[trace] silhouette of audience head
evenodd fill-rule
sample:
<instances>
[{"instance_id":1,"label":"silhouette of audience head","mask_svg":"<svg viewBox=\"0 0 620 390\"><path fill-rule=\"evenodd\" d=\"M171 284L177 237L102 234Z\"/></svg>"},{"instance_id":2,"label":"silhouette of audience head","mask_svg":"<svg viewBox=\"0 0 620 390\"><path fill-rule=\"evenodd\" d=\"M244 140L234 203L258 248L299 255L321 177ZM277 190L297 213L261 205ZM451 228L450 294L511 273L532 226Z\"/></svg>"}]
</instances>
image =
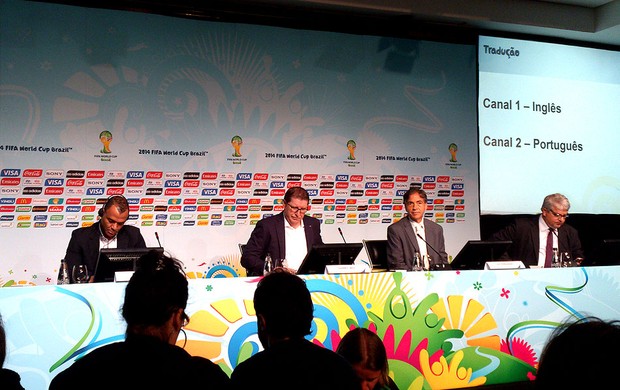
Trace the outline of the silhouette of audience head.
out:
<instances>
[{"instance_id":1,"label":"silhouette of audience head","mask_svg":"<svg viewBox=\"0 0 620 390\"><path fill-rule=\"evenodd\" d=\"M314 310L310 293L303 279L296 275L282 268L276 268L265 276L258 283L254 295L254 307L256 312L259 338L264 348L277 341L287 338L302 338L311 333L311 328Z\"/></svg>"},{"instance_id":2,"label":"silhouette of audience head","mask_svg":"<svg viewBox=\"0 0 620 390\"><path fill-rule=\"evenodd\" d=\"M155 335L171 344L175 343L182 327L190 321L185 311L188 299L188 282L180 261L160 252L150 251L139 259L136 265L136 269L126 287L122 309L122 315L127 324L126 334L144 334Z\"/></svg>"},{"instance_id":3,"label":"silhouette of audience head","mask_svg":"<svg viewBox=\"0 0 620 390\"><path fill-rule=\"evenodd\" d=\"M338 345L336 352L345 358L354 368L362 384L362 390L371 390L377 388L384 388L389 387L389 368L386 350L382 340L377 334L368 329L362 327L353 329L346 333Z\"/></svg>"},{"instance_id":4,"label":"silhouette of audience head","mask_svg":"<svg viewBox=\"0 0 620 390\"><path fill-rule=\"evenodd\" d=\"M573 322L567 322L553 331L541 354L535 386L539 389L588 388L593 389L604 388L617 381L617 354L620 349L620 320L605 321L596 317L589 317Z\"/></svg>"}]
</instances>

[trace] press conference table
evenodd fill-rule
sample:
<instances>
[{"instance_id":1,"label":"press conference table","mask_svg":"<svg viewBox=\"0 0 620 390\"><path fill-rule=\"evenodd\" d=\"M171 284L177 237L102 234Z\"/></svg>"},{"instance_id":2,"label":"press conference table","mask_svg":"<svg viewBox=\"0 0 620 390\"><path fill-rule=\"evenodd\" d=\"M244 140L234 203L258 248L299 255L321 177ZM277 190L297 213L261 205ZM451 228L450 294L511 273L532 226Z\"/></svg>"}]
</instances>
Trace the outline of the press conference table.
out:
<instances>
[{"instance_id":1,"label":"press conference table","mask_svg":"<svg viewBox=\"0 0 620 390\"><path fill-rule=\"evenodd\" d=\"M333 350L351 323L375 329L385 342L395 380L401 389L431 387L452 388L478 384L494 384L529 380L535 373L534 365L550 332L564 319L592 315L607 318L620 318L620 302L617 282L620 278L620 266L546 269L404 272L303 276L312 294L315 310L313 332L308 338ZM101 345L123 339L125 328L119 310L125 286L125 282L61 286L0 287L0 306L8 336L9 353L6 366L20 373L24 387L30 390L47 389L50 380L78 357ZM191 279L188 312L192 320L186 328L188 341L185 347L190 353L210 358L230 373L239 362L241 346L249 342L255 352L262 348L258 340L252 302L253 294L258 278L231 278ZM458 367L472 368L472 375L463 378L448 366L453 359L460 359ZM441 373L429 369L435 360L446 366Z\"/></svg>"}]
</instances>

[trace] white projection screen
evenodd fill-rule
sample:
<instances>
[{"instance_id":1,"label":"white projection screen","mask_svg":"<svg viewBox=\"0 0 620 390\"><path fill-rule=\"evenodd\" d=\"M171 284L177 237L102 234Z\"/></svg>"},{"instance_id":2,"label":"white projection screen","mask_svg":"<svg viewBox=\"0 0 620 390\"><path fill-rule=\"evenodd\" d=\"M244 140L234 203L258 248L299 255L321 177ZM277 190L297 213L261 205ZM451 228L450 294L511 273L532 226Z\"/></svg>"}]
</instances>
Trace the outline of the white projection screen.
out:
<instances>
[{"instance_id":1,"label":"white projection screen","mask_svg":"<svg viewBox=\"0 0 620 390\"><path fill-rule=\"evenodd\" d=\"M608 214L620 214L618 195L620 187L620 171L617 166L617 149L620 142L620 52L616 51L523 40L480 36L478 49L479 71L479 98L480 208L482 214L517 214L538 212L545 195L558 192L565 194L571 202L571 213Z\"/></svg>"}]
</instances>

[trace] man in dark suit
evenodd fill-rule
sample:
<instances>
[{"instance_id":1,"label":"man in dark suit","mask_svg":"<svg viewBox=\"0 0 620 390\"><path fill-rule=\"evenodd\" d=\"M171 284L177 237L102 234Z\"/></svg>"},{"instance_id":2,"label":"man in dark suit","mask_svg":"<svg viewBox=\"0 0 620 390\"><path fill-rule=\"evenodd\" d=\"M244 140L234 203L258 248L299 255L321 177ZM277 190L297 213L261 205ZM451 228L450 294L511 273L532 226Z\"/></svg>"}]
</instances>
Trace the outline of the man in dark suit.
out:
<instances>
[{"instance_id":1,"label":"man in dark suit","mask_svg":"<svg viewBox=\"0 0 620 390\"><path fill-rule=\"evenodd\" d=\"M571 226L565 224L570 206L569 200L562 194L556 193L545 196L543 202L540 215L532 218L518 218L514 222L491 236L491 240L512 241L507 251L501 258L507 259L520 260L527 266L533 266L544 267L546 254L546 244L547 236L551 231L553 242L552 247L557 249L564 258L568 257L577 263L581 263L584 255L577 230Z\"/></svg>"},{"instance_id":2,"label":"man in dark suit","mask_svg":"<svg viewBox=\"0 0 620 390\"><path fill-rule=\"evenodd\" d=\"M65 255L65 259L70 271L76 264L85 264L90 272L92 282L97 262L100 248L146 248L146 243L138 227L124 225L129 216L129 207L126 198L120 195L110 197L99 211L100 220L90 226L75 229L72 233Z\"/></svg>"},{"instance_id":3,"label":"man in dark suit","mask_svg":"<svg viewBox=\"0 0 620 390\"><path fill-rule=\"evenodd\" d=\"M256 225L247 243L243 249L241 260L241 265L246 268L247 276L257 276L263 274L266 256L269 254L273 260L279 260L286 259L287 268L296 271L307 253L315 244L322 244L320 221L315 218L305 215L308 210L309 200L308 192L303 187L290 187L284 195L284 210L279 214L260 220Z\"/></svg>"},{"instance_id":4,"label":"man in dark suit","mask_svg":"<svg viewBox=\"0 0 620 390\"><path fill-rule=\"evenodd\" d=\"M403 199L407 215L389 226L387 232L387 249L388 265L390 270L414 270L416 263L416 252L421 262L420 266L424 267L423 262L423 255L430 256L429 268L444 268L449 266L447 254L445 250L445 244L442 227L436 223L423 217L427 207L427 195L423 189L410 189L404 194Z\"/></svg>"}]
</instances>

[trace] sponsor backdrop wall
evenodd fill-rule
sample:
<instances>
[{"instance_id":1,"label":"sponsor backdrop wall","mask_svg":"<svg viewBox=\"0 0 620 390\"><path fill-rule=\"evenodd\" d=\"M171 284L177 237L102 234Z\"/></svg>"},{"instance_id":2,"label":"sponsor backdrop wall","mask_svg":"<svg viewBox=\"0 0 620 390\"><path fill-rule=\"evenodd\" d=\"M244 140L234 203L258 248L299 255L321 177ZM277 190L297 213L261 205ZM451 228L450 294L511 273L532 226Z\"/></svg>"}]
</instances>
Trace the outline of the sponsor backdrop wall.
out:
<instances>
[{"instance_id":1,"label":"sponsor backdrop wall","mask_svg":"<svg viewBox=\"0 0 620 390\"><path fill-rule=\"evenodd\" d=\"M467 240L479 238L478 159L476 116L476 46L239 24L198 21L154 15L8 0L0 3L0 284L55 284L59 260L63 257L72 229L94 223L102 203L111 195L124 194L131 203L130 224L140 227L149 246L157 246L156 231L164 247L183 262L194 277L243 276L237 244L246 242L257 220L282 211L281 200L288 186L301 185L310 190L312 202L310 214L322 220L322 233L325 242L342 242L338 226L348 242L385 238L387 226L403 217L402 193L413 185L426 189L430 198L427 216L444 226L448 253L454 257Z\"/></svg>"}]
</instances>

